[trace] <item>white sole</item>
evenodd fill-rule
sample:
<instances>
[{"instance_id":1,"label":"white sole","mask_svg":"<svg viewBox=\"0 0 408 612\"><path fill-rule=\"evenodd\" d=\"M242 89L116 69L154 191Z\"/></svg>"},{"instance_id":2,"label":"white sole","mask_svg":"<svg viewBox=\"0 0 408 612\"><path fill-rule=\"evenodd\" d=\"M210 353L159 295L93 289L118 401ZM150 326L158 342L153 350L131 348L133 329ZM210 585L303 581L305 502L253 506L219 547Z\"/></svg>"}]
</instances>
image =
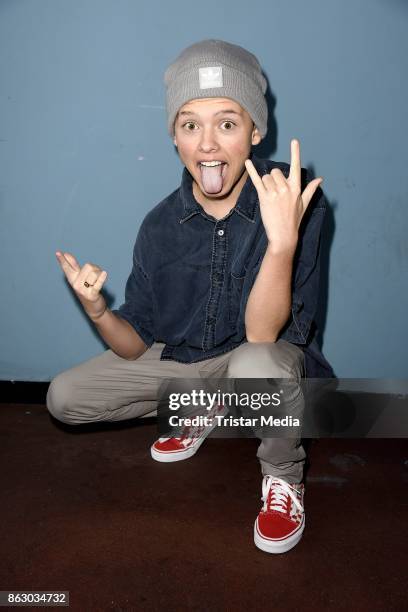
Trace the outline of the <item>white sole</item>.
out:
<instances>
[{"instance_id":1,"label":"white sole","mask_svg":"<svg viewBox=\"0 0 408 612\"><path fill-rule=\"evenodd\" d=\"M152 458L157 461L162 462L174 462L183 460L191 458L198 451L200 447L211 432L217 426L216 422L212 425L206 430L205 435L201 437L198 441L189 447L184 450L170 451L160 451L154 448L153 444L150 449ZM220 417L221 415L224 416L228 412L224 407L224 410L218 413Z\"/></svg>"},{"instance_id":2,"label":"white sole","mask_svg":"<svg viewBox=\"0 0 408 612\"><path fill-rule=\"evenodd\" d=\"M157 450L151 445L151 455L154 460L161 462L174 462L184 460L192 457L198 450L206 438L203 438L195 444L188 448L183 451L170 451L162 452Z\"/></svg>"},{"instance_id":3,"label":"white sole","mask_svg":"<svg viewBox=\"0 0 408 612\"><path fill-rule=\"evenodd\" d=\"M259 533L257 525L259 520L257 518L254 525L254 542L257 547L265 552L276 554L280 554L288 551L298 544L302 536L305 525L305 519L303 516L303 522L299 529L290 537L282 541L276 540L272 540L262 537Z\"/></svg>"}]
</instances>

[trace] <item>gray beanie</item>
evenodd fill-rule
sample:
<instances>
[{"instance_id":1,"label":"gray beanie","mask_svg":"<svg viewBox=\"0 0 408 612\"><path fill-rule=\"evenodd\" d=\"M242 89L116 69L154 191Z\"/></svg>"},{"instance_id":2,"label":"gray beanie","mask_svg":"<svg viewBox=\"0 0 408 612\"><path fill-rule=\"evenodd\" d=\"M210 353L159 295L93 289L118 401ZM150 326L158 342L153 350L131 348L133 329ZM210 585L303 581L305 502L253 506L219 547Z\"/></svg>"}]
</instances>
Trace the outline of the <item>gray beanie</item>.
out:
<instances>
[{"instance_id":1,"label":"gray beanie","mask_svg":"<svg viewBox=\"0 0 408 612\"><path fill-rule=\"evenodd\" d=\"M196 43L183 50L177 58L167 69L164 76L164 80L166 87L166 105L168 117L168 131L174 137L174 122L180 108L187 102L193 99L211 97L224 97L233 99L237 102L248 112L263 138L267 130L267 119L268 113L265 95L267 85L257 58L251 53L242 47L220 40L210 39Z\"/></svg>"}]
</instances>

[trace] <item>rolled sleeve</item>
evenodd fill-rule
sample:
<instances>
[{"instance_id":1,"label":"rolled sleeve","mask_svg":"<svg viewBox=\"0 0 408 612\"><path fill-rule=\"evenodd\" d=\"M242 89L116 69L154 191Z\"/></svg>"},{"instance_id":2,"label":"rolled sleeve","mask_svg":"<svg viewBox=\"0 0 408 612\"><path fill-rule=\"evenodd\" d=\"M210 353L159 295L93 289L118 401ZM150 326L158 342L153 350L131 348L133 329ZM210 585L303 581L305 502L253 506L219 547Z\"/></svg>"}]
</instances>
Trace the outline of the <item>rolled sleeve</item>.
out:
<instances>
[{"instance_id":1,"label":"rolled sleeve","mask_svg":"<svg viewBox=\"0 0 408 612\"><path fill-rule=\"evenodd\" d=\"M154 343L154 335L152 293L149 278L143 266L143 251L142 247L143 239L141 232L139 232L133 252L133 264L132 269L127 281L125 291L125 301L119 308L112 311L113 313L129 322L148 347Z\"/></svg>"}]
</instances>

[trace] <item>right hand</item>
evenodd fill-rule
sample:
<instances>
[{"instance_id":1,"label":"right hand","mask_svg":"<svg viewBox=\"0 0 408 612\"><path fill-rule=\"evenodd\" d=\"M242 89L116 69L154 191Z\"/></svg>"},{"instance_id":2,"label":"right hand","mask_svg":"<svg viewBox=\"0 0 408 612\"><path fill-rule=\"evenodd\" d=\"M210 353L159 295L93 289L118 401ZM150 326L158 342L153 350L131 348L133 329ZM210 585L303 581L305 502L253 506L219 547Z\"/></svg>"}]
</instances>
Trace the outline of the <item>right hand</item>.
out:
<instances>
[{"instance_id":1,"label":"right hand","mask_svg":"<svg viewBox=\"0 0 408 612\"><path fill-rule=\"evenodd\" d=\"M69 283L75 292L89 317L94 321L103 315L107 308L106 302L100 291L107 278L107 272L93 264L87 263L81 268L74 256L70 253L57 251L56 255L58 262L64 273ZM88 287L83 283L87 282Z\"/></svg>"}]
</instances>

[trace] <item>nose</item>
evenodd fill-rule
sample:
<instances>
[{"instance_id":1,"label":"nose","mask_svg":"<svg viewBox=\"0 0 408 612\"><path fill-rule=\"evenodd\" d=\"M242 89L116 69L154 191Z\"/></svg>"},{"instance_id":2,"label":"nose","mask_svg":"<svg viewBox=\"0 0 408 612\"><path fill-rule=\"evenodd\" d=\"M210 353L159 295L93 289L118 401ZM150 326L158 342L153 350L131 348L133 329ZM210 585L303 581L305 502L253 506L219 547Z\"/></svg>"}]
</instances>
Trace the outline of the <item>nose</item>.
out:
<instances>
[{"instance_id":1,"label":"nose","mask_svg":"<svg viewBox=\"0 0 408 612\"><path fill-rule=\"evenodd\" d=\"M202 129L201 138L199 144L199 149L203 152L207 153L218 149L218 145L216 137L213 128L209 126Z\"/></svg>"}]
</instances>

